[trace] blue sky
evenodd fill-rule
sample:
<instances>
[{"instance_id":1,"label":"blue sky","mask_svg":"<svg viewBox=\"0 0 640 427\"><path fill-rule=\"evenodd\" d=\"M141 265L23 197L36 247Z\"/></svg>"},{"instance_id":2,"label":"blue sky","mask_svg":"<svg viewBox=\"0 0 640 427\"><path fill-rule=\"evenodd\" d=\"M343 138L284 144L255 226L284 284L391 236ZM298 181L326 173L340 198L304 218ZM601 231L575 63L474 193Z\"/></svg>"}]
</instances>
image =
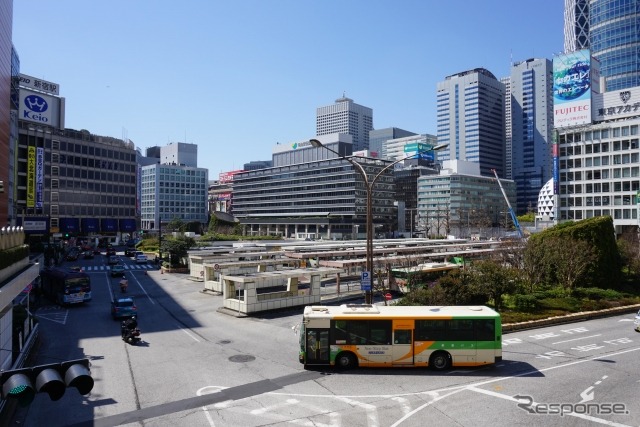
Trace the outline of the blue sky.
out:
<instances>
[{"instance_id":1,"label":"blue sky","mask_svg":"<svg viewBox=\"0 0 640 427\"><path fill-rule=\"evenodd\" d=\"M219 173L239 169L251 160L270 160L273 146L315 137L315 108L331 104L344 94L359 104L372 108L374 128L398 127L418 133L436 134L436 85L448 75L483 66L499 78L509 74L510 63L534 57L550 59L563 49L563 0L520 1L516 0L452 1L416 0L226 0L114 0L98 2L83 0L14 0L13 42L19 54L22 73L60 84L60 94L66 98L66 128L85 129L99 135L130 138L140 149L176 141L198 144L198 166L209 169L209 179L217 179Z\"/></svg>"}]
</instances>

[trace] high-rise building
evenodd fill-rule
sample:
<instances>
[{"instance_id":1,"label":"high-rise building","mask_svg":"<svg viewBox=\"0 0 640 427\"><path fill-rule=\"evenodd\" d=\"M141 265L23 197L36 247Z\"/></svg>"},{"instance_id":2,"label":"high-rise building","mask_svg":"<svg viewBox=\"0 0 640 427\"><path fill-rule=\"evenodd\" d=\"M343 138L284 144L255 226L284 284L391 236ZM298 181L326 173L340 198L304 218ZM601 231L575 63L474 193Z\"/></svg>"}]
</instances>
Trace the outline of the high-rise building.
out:
<instances>
[{"instance_id":1,"label":"high-rise building","mask_svg":"<svg viewBox=\"0 0 640 427\"><path fill-rule=\"evenodd\" d=\"M385 142L389 140L416 135L416 133L393 127L386 128L369 131L369 151L372 153L377 153L377 157L383 159L387 158Z\"/></svg>"},{"instance_id":2,"label":"high-rise building","mask_svg":"<svg viewBox=\"0 0 640 427\"><path fill-rule=\"evenodd\" d=\"M197 147L193 144L173 143L160 148L161 158L160 162L142 164L141 170L141 225L143 230L158 230L161 224L166 224L174 219L178 219L186 223L191 222L199 222L204 226L208 221L208 169L197 167Z\"/></svg>"},{"instance_id":3,"label":"high-rise building","mask_svg":"<svg viewBox=\"0 0 640 427\"><path fill-rule=\"evenodd\" d=\"M510 132L512 157L507 159L507 163L511 163L512 177L517 186L517 200L515 208L518 214L522 214L536 207L539 193L544 184L552 177L552 156L551 149L553 126L553 104L552 91L553 75L552 62L547 59L528 59L514 64L511 68L510 84L511 114L510 120L511 126Z\"/></svg>"},{"instance_id":4,"label":"high-rise building","mask_svg":"<svg viewBox=\"0 0 640 427\"><path fill-rule=\"evenodd\" d=\"M161 163L166 164L180 165L184 166L197 167L197 145L195 144L178 142L172 142L167 145L160 147L160 157Z\"/></svg>"},{"instance_id":5,"label":"high-rise building","mask_svg":"<svg viewBox=\"0 0 640 427\"><path fill-rule=\"evenodd\" d=\"M590 49L592 54L600 63L600 72L605 81L605 91L611 91L640 86L640 57L638 53L640 46L640 32L638 28L640 24L640 0L565 0L565 52L571 52L582 49Z\"/></svg>"},{"instance_id":6,"label":"high-rise building","mask_svg":"<svg viewBox=\"0 0 640 427\"><path fill-rule=\"evenodd\" d=\"M587 48L589 47L589 0L565 0L564 19L564 52L571 52Z\"/></svg>"},{"instance_id":7,"label":"high-rise building","mask_svg":"<svg viewBox=\"0 0 640 427\"><path fill-rule=\"evenodd\" d=\"M9 157L10 147L11 111L12 108L9 101L11 99L12 69L12 32L13 0L0 0L0 101L0 144L0 181L2 181L4 187L9 188ZM6 225L8 221L9 211L8 193L5 189L0 195L0 226Z\"/></svg>"},{"instance_id":8,"label":"high-rise building","mask_svg":"<svg viewBox=\"0 0 640 427\"><path fill-rule=\"evenodd\" d=\"M316 117L316 136L338 133L345 133L352 136L353 147L353 151L369 150L369 133L373 128L373 109L354 103L352 99L343 96L335 101L335 104L317 108Z\"/></svg>"},{"instance_id":9,"label":"high-rise building","mask_svg":"<svg viewBox=\"0 0 640 427\"><path fill-rule=\"evenodd\" d=\"M504 118L505 128L505 177L508 179L512 179L513 173L513 166L512 157L513 153L512 148L512 115L511 106L512 102L511 89L511 77L504 77L499 80L505 85L505 101L504 108L505 114Z\"/></svg>"},{"instance_id":10,"label":"high-rise building","mask_svg":"<svg viewBox=\"0 0 640 427\"><path fill-rule=\"evenodd\" d=\"M504 98L505 86L490 72L482 67L449 76L444 81L437 83L437 133L439 144L448 144L448 148L438 151L438 158L442 160L461 160L479 163L481 174L487 176L493 175L491 170L495 169L500 177L504 177L505 164Z\"/></svg>"}]
</instances>

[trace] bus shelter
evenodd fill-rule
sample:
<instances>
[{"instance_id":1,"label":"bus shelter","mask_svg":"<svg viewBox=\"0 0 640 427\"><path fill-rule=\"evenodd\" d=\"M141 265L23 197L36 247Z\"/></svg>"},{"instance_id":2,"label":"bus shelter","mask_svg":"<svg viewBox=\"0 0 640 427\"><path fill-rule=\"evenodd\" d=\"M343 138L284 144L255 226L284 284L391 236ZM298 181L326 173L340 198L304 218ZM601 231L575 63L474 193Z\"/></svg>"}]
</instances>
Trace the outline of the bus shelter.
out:
<instances>
[{"instance_id":1,"label":"bus shelter","mask_svg":"<svg viewBox=\"0 0 640 427\"><path fill-rule=\"evenodd\" d=\"M267 259L251 261L210 262L208 262L202 265L201 274L205 290L219 293L223 293L223 288L222 277L226 275L242 275L254 273L266 272L303 267L305 266L304 261L295 259L281 258L275 259Z\"/></svg>"},{"instance_id":2,"label":"bus shelter","mask_svg":"<svg viewBox=\"0 0 640 427\"><path fill-rule=\"evenodd\" d=\"M241 275L223 275L221 279L223 286L223 307L243 314L247 314L290 307L303 306L321 303L321 280L327 277L336 276L343 271L337 268L319 267L317 268L303 268L279 271L263 272ZM302 278L308 279L308 283L302 286L300 282Z\"/></svg>"}]
</instances>

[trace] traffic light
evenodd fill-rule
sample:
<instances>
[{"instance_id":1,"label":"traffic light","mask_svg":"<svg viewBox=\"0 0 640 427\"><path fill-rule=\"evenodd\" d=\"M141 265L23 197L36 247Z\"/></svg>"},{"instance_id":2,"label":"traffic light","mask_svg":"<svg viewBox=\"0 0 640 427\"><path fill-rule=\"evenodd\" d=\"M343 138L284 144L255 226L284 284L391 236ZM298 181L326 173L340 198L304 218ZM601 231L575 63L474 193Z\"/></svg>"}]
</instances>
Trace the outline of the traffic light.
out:
<instances>
[{"instance_id":1,"label":"traffic light","mask_svg":"<svg viewBox=\"0 0 640 427\"><path fill-rule=\"evenodd\" d=\"M59 400L64 394L67 387L76 387L81 395L86 395L92 390L94 382L89 369L90 363L88 359L79 359L64 362L0 372L0 384L2 388L2 398L7 399L16 399L20 406L27 406L34 400L36 392L46 392L54 402Z\"/></svg>"}]
</instances>

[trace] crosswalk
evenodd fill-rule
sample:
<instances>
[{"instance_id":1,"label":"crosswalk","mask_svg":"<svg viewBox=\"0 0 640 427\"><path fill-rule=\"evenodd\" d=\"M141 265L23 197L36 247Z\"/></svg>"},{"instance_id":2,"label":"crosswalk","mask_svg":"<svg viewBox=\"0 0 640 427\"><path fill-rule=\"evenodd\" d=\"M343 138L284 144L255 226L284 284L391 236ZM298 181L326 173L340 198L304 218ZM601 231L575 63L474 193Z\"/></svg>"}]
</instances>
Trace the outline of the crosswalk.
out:
<instances>
[{"instance_id":1,"label":"crosswalk","mask_svg":"<svg viewBox=\"0 0 640 427\"><path fill-rule=\"evenodd\" d=\"M154 270L157 268L153 265L145 264L125 264L123 266L125 270ZM107 271L107 272L111 270L111 266L103 265L96 265L92 266L83 266L82 268L85 272L98 271Z\"/></svg>"}]
</instances>

